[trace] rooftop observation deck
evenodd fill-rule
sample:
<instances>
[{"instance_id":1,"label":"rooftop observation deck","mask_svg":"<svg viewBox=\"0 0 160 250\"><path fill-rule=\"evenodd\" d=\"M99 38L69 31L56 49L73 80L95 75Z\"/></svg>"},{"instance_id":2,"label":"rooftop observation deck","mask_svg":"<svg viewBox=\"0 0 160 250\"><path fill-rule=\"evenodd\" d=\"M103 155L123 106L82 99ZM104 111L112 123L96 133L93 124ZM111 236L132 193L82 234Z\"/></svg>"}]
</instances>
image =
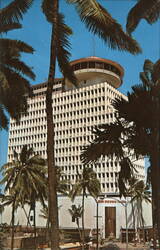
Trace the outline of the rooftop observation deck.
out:
<instances>
[{"instance_id":1,"label":"rooftop observation deck","mask_svg":"<svg viewBox=\"0 0 160 250\"><path fill-rule=\"evenodd\" d=\"M115 88L118 88L122 84L124 72L123 68L117 63L115 62L110 60L97 57L89 57L71 61L70 63L73 69L78 80L79 87L83 86L82 87L95 84L97 83L106 82L108 83ZM43 91L42 89L44 89L44 94L45 93L47 86L47 82L43 82L45 83L37 84L32 86L33 90L37 92L37 96L39 94L38 93ZM55 82L54 84L53 91L57 92L58 91L62 91L62 87L61 86L63 79L64 78L55 78ZM70 82L66 79L65 78L66 87L67 85L66 90L74 88L71 82Z\"/></svg>"},{"instance_id":2,"label":"rooftop observation deck","mask_svg":"<svg viewBox=\"0 0 160 250\"><path fill-rule=\"evenodd\" d=\"M74 71L79 82L82 83L92 82L92 81L96 80L96 82L105 81L112 85L113 87L118 88L122 83L124 72L123 68L117 63L113 61L110 60L97 57L86 57L88 58L83 58L76 60L75 60L70 63Z\"/></svg>"}]
</instances>

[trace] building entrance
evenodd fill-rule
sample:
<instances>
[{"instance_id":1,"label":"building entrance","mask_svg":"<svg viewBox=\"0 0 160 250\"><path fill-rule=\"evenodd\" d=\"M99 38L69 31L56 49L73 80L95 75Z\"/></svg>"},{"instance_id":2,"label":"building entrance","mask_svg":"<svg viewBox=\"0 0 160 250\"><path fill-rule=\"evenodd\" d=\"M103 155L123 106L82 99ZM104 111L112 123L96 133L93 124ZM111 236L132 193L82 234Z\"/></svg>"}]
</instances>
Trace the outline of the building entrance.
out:
<instances>
[{"instance_id":1,"label":"building entrance","mask_svg":"<svg viewBox=\"0 0 160 250\"><path fill-rule=\"evenodd\" d=\"M111 236L116 237L116 207L105 207L105 238L107 238Z\"/></svg>"}]
</instances>

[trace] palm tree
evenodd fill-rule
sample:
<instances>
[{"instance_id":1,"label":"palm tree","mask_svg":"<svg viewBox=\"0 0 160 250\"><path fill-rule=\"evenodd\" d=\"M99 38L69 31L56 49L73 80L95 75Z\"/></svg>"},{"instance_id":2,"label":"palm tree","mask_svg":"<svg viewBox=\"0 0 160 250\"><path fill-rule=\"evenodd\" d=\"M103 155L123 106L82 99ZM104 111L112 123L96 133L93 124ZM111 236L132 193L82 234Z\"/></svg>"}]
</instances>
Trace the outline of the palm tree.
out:
<instances>
[{"instance_id":1,"label":"palm tree","mask_svg":"<svg viewBox=\"0 0 160 250\"><path fill-rule=\"evenodd\" d=\"M101 191L99 179L98 181L95 171L90 167L88 167L84 166L82 174L78 174L79 178L79 179L74 185L71 191L71 199L74 200L76 196L82 194L82 239L83 249L84 247L85 236L84 217L84 208L85 196L86 198L88 194L95 198L97 198Z\"/></svg>"},{"instance_id":2,"label":"palm tree","mask_svg":"<svg viewBox=\"0 0 160 250\"><path fill-rule=\"evenodd\" d=\"M42 0L42 9L45 15L47 20L51 23L52 27L51 39L50 54L50 64L47 84L46 101L47 123L47 150L48 168L49 190L49 211L51 223L51 249L58 249L59 242L58 229L58 213L57 204L56 181L56 173L54 155L54 127L53 120L52 97L52 91L54 82L55 74L55 69L56 61L57 59L61 72L63 73L64 77L69 79L73 84L76 84L76 80L74 75L69 64L69 58L70 54L67 50L71 47L68 41L68 36L72 34L71 29L64 23L64 19L63 15L59 13L59 0ZM95 0L89 0L85 1L77 0L67 0L67 3L74 4L79 15L81 19L86 25L86 26L92 33L96 34L106 43L113 49L125 50L130 52L134 54L139 53L141 50L135 40L131 38L125 33L123 32L122 28L100 4Z\"/></svg>"},{"instance_id":3,"label":"palm tree","mask_svg":"<svg viewBox=\"0 0 160 250\"><path fill-rule=\"evenodd\" d=\"M46 189L46 185L47 181L46 172L47 171L46 166L46 161L43 159L38 155L34 155L34 152L32 148L27 149L27 145L24 145L19 155L15 150L14 153L14 160L11 162L7 163L2 166L1 171L4 176L0 183L2 184L6 184L5 187L5 192L12 189L16 192L17 192L20 199L21 199L22 205L24 199L24 203L28 198L31 202L32 195L33 197L33 191L35 194L35 199L38 195L43 205L47 190Z\"/></svg>"},{"instance_id":4,"label":"palm tree","mask_svg":"<svg viewBox=\"0 0 160 250\"><path fill-rule=\"evenodd\" d=\"M72 218L73 223L74 222L76 221L77 226L79 234L80 240L82 243L82 238L79 224L79 220L82 216L83 212L83 209L81 205L75 206L77 205L73 205L72 204L71 209L68 209L70 214L71 214Z\"/></svg>"},{"instance_id":5,"label":"palm tree","mask_svg":"<svg viewBox=\"0 0 160 250\"><path fill-rule=\"evenodd\" d=\"M0 183L5 185L4 191L10 194L14 194L13 197L12 208L13 206L12 215L12 224L14 228L14 215L15 203L23 207L25 203L29 203L31 208L34 212L34 221L35 233L36 235L35 212L35 201L39 199L44 206L44 201L47 196L47 192L46 163L44 159L37 155L33 155L34 151L30 148L28 150L26 144L22 149L20 155L14 151L14 158L13 162L10 162L2 166L1 171L4 176Z\"/></svg>"},{"instance_id":6,"label":"palm tree","mask_svg":"<svg viewBox=\"0 0 160 250\"><path fill-rule=\"evenodd\" d=\"M152 190L152 198L153 224L154 228L158 228L157 238L160 234L160 201L159 197L160 183L159 181L160 177L160 173L159 169L160 165L159 157L160 151L159 147L160 143L159 131L160 127L160 121L159 117L160 109L159 81L160 75L159 71L160 65L160 59L154 65L150 60L146 60L144 64L143 70L140 74L140 78L143 83L132 87L132 92L128 94L128 101L122 99L114 101L113 106L119 115L116 122L110 125L105 125L95 130L96 138L89 146L85 148L82 154L83 161L86 163L97 160L101 156L107 155L108 156L115 154L116 157L122 162L123 158L127 156L123 162L123 169L122 164L119 176L119 181L120 193L125 195L125 187L124 181L129 180L133 172L133 165L128 156L138 159L141 156L149 157L151 166L150 167L150 171ZM132 152L131 156L128 152ZM97 152L94 155L93 152Z\"/></svg>"},{"instance_id":7,"label":"palm tree","mask_svg":"<svg viewBox=\"0 0 160 250\"><path fill-rule=\"evenodd\" d=\"M130 135L130 139L129 143L131 148L135 150L136 154L140 154L148 156L151 164L150 168L150 172L152 189L152 200L153 220L154 232L158 227L158 231L157 238L160 234L160 215L159 210L160 206L159 197L160 184L159 183L160 173L159 166L160 168L159 155L159 146L160 142L159 133L160 124L159 115L160 111L159 102L160 98L159 93L159 79L160 75L159 70L160 61L158 60L154 65L150 60L146 60L144 64L144 72L140 72L140 77L142 81L142 85L134 86L133 88L133 92L128 95L129 101L126 106L124 102L115 103L115 108L118 108L120 116L123 117L125 116L125 120L134 121L134 134ZM138 109L137 115L132 111ZM131 112L126 115L127 110Z\"/></svg>"},{"instance_id":8,"label":"palm tree","mask_svg":"<svg viewBox=\"0 0 160 250\"><path fill-rule=\"evenodd\" d=\"M11 250L15 249L14 248L14 232L15 216L15 212L17 209L19 205L19 203L18 196L16 192L12 191L9 195L4 196L2 202L3 202L2 205L3 207L11 205L12 207L11 224L12 228L11 233Z\"/></svg>"},{"instance_id":9,"label":"palm tree","mask_svg":"<svg viewBox=\"0 0 160 250\"><path fill-rule=\"evenodd\" d=\"M34 51L32 47L25 43L19 40L14 40L7 38L0 38L0 92L0 129L4 128L7 129L8 121L5 111L7 111L12 118L19 120L21 114L27 111L27 100L26 96L31 94L30 84L28 78L35 79L35 75L30 67L25 64L21 59L21 53L33 53ZM0 23L1 21L0 33L1 35L11 30L21 28L19 21L22 17L22 16L28 9L31 6L32 0L23 0L21 1L15 0L2 9L0 11Z\"/></svg>"}]
</instances>

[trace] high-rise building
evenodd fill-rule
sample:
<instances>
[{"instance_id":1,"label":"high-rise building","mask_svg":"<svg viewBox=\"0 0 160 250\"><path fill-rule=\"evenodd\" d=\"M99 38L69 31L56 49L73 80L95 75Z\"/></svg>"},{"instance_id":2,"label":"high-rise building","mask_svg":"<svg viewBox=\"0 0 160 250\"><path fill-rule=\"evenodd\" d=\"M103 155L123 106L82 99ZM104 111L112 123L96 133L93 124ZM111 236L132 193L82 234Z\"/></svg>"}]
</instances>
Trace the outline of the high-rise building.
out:
<instances>
[{"instance_id":1,"label":"high-rise building","mask_svg":"<svg viewBox=\"0 0 160 250\"><path fill-rule=\"evenodd\" d=\"M55 79L55 83L53 89L53 119L55 127L55 147L56 165L61 167L65 175L61 177L67 179L74 183L75 183L78 177L77 175L77 171L80 173L82 169L82 164L80 160L80 155L82 147L88 144L94 138L91 130L93 127L101 124L110 123L114 121L117 115L111 104L114 98L128 98L116 89L122 84L124 71L122 67L117 63L112 61L96 57L89 57L73 61L71 63L78 81L78 87L74 87L70 82L65 79ZM8 156L8 161L13 160L13 151L20 153L23 145L27 145L33 148L35 152L40 154L43 158L47 158L46 149L46 145L47 136L45 96L46 88L47 86L45 82L41 84L33 85L33 97L28 99L29 109L27 115L23 116L18 124L13 120L10 121ZM112 193L117 192L117 175L119 171L119 162L114 158L109 160L105 158L92 166L101 182L101 189L103 193ZM140 160L136 162L135 166L138 172L135 173L139 179L144 179L144 160ZM61 88L65 82L65 89Z\"/></svg>"}]
</instances>

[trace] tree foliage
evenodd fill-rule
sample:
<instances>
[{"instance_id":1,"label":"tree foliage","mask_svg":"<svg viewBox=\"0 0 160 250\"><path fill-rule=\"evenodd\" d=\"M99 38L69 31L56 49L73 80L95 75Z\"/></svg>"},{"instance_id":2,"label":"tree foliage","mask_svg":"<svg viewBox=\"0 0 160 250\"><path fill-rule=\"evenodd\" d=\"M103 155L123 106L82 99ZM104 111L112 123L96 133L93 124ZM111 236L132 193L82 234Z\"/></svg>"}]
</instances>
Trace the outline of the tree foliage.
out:
<instances>
[{"instance_id":1,"label":"tree foliage","mask_svg":"<svg viewBox=\"0 0 160 250\"><path fill-rule=\"evenodd\" d=\"M148 0L150 1L144 0L138 0L138 3L134 5L134 7L130 10L128 14L126 28L128 33L131 34L136 28L141 20L141 19L145 19L149 24L152 24L158 20L160 16L160 4L159 0Z\"/></svg>"},{"instance_id":2,"label":"tree foliage","mask_svg":"<svg viewBox=\"0 0 160 250\"><path fill-rule=\"evenodd\" d=\"M1 171L3 178L0 183L5 184L5 188L4 191L16 195L16 200L22 205L23 205L27 202L31 204L33 196L35 200L38 199L44 204L44 200L46 199L47 195L47 179L46 175L47 171L46 166L46 161L39 156L34 154L33 150L30 147L28 150L26 144L22 149L20 155L16 152L14 152L14 159L13 161L3 165L1 169Z\"/></svg>"},{"instance_id":3,"label":"tree foliage","mask_svg":"<svg viewBox=\"0 0 160 250\"><path fill-rule=\"evenodd\" d=\"M32 47L25 43L19 40L14 40L7 38L0 38L0 129L4 128L7 129L8 123L8 117L6 113L9 113L10 116L18 121L21 114L26 112L28 107L27 102L26 95L30 95L31 92L29 80L27 79L35 79L35 75L30 67L25 63L21 59L21 53L33 53L34 51ZM0 30L0 34L3 34L14 29L22 28L19 22L22 17L23 13L25 13L31 5L32 0L15 0L2 9L0 11L0 19L1 25Z\"/></svg>"}]
</instances>

